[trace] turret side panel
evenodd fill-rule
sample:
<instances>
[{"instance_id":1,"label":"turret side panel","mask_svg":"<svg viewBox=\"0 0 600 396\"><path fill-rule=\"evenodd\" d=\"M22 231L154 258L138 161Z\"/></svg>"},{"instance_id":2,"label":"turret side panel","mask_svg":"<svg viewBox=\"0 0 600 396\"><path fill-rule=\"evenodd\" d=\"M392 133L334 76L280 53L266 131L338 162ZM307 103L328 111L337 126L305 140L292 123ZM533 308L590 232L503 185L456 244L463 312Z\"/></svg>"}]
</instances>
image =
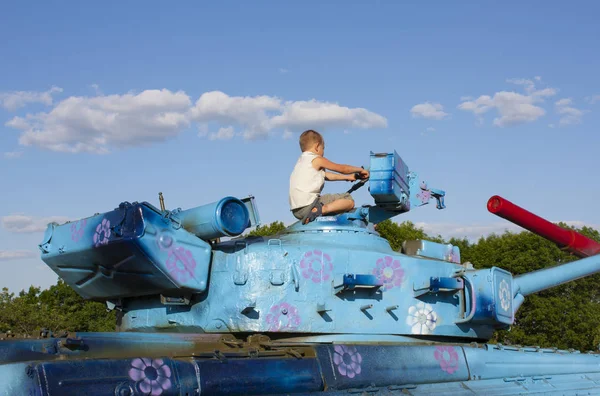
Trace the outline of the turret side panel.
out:
<instances>
[{"instance_id":1,"label":"turret side panel","mask_svg":"<svg viewBox=\"0 0 600 396\"><path fill-rule=\"evenodd\" d=\"M436 290L432 279L450 280L458 265L449 263L411 257L390 250L384 251L353 244L354 233L321 233L318 243L313 238L309 244L303 238L291 237L274 238L246 245L242 239L233 251L214 251L208 294L188 307L171 308L148 302L128 301L121 324L120 331L133 331L224 332L269 332L287 336L314 336L319 334L388 335L446 336L486 338L491 330L488 326L474 327L455 323L461 316L462 289L456 281L457 288Z\"/></svg>"},{"instance_id":2,"label":"turret side panel","mask_svg":"<svg viewBox=\"0 0 600 396\"><path fill-rule=\"evenodd\" d=\"M179 294L201 292L206 289L211 250L209 245L183 229L175 226L147 204L123 204L115 210L78 221L61 225L51 224L41 245L42 260L81 296L90 299L115 299L124 297L174 293Z\"/></svg>"}]
</instances>

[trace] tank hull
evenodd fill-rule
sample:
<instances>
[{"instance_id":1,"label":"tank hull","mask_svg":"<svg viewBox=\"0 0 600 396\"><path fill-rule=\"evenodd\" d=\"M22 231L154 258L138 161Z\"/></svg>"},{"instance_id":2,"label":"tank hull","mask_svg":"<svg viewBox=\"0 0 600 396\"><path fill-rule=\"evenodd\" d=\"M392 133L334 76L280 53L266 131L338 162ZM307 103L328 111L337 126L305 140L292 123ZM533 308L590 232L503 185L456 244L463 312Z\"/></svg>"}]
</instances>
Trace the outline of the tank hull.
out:
<instances>
[{"instance_id":1,"label":"tank hull","mask_svg":"<svg viewBox=\"0 0 600 396\"><path fill-rule=\"evenodd\" d=\"M600 362L598 354L548 349L511 347L489 344L465 344L414 340L410 342L315 343L271 339L264 335L253 335L241 340L230 334L197 335L193 334L82 333L68 337L37 339L7 340L0 342L0 395L229 395L296 395L321 393L336 394L470 394L596 394L600 394Z\"/></svg>"}]
</instances>

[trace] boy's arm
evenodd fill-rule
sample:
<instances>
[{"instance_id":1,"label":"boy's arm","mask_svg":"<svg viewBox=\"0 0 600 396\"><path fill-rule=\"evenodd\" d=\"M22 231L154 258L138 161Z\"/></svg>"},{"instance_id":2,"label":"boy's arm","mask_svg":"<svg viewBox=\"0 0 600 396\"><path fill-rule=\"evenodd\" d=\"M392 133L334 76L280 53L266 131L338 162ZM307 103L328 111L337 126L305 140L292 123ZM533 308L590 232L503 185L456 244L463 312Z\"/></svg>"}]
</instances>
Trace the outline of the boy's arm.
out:
<instances>
[{"instance_id":1,"label":"boy's arm","mask_svg":"<svg viewBox=\"0 0 600 396\"><path fill-rule=\"evenodd\" d=\"M352 181L356 180L355 176L354 174L348 175L344 175L337 173L325 172L325 179L328 181Z\"/></svg>"},{"instance_id":2,"label":"boy's arm","mask_svg":"<svg viewBox=\"0 0 600 396\"><path fill-rule=\"evenodd\" d=\"M361 178L366 178L369 176L369 172L365 169L349 165L339 164L333 162L323 157L316 157L312 162L313 166L317 169L323 168L329 170L348 175L358 173L363 177Z\"/></svg>"}]
</instances>

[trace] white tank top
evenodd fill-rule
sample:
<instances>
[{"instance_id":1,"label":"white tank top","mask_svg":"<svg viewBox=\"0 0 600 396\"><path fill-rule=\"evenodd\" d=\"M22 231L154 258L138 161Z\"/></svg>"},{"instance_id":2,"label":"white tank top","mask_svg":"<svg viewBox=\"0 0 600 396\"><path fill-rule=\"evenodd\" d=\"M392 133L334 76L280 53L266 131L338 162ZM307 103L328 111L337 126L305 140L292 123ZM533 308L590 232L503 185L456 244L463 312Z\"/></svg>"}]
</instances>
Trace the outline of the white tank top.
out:
<instances>
[{"instance_id":1,"label":"white tank top","mask_svg":"<svg viewBox=\"0 0 600 396\"><path fill-rule=\"evenodd\" d=\"M303 152L296 164L290 178L289 201L291 210L312 204L315 199L319 196L324 186L325 174L325 170L316 170L312 165L312 161L319 156L311 152Z\"/></svg>"}]
</instances>

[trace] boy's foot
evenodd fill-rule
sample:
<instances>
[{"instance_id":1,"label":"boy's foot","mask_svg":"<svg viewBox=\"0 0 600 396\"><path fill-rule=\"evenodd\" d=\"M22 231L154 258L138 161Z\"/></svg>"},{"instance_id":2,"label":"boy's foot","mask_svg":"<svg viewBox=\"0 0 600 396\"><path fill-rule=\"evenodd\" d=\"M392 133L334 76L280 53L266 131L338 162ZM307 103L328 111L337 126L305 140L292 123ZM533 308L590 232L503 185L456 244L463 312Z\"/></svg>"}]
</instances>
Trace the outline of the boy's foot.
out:
<instances>
[{"instance_id":1,"label":"boy's foot","mask_svg":"<svg viewBox=\"0 0 600 396\"><path fill-rule=\"evenodd\" d=\"M308 216L304 219L302 223L304 224L308 224L308 223L313 221L318 217L322 215L322 208L323 204L319 201L317 201Z\"/></svg>"}]
</instances>

